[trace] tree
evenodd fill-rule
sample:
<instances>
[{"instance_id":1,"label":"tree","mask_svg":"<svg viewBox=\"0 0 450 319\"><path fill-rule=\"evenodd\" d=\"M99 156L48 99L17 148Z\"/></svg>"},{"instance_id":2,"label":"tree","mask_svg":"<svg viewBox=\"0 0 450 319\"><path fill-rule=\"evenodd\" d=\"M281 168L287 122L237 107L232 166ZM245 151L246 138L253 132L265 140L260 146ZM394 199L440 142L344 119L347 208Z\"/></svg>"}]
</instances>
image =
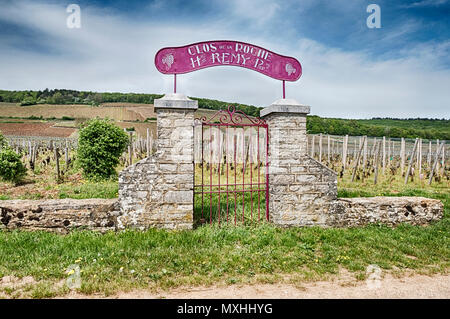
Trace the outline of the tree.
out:
<instances>
[{"instance_id":1,"label":"tree","mask_svg":"<svg viewBox=\"0 0 450 319\"><path fill-rule=\"evenodd\" d=\"M78 144L79 146L77 151L78 155L78 159L84 175L89 179L106 179L116 174L115 169L119 162L119 158L126 148L128 144L128 136L123 130L107 119L97 119L89 120L80 131Z\"/></svg>"}]
</instances>

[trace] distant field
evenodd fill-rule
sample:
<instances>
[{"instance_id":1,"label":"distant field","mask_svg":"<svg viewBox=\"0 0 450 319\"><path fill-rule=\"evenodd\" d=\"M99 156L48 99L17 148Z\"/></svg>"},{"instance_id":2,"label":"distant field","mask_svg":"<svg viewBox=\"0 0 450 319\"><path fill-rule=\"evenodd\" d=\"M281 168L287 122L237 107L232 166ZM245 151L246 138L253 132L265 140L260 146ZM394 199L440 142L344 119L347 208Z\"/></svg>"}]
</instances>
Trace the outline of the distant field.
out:
<instances>
[{"instance_id":1,"label":"distant field","mask_svg":"<svg viewBox=\"0 0 450 319\"><path fill-rule=\"evenodd\" d=\"M75 104L73 105L58 105L44 104L28 106L18 106L12 103L2 103L0 105L0 117L13 117L26 118L33 116L47 118L61 118L65 116L80 119L88 119L98 117L107 117L115 120L126 121L143 121L149 118L156 117L153 111L153 106L149 105L135 104L135 106L92 106Z\"/></svg>"},{"instance_id":2,"label":"distant field","mask_svg":"<svg viewBox=\"0 0 450 319\"><path fill-rule=\"evenodd\" d=\"M0 130L4 135L9 136L38 136L61 137L69 137L76 132L76 128L57 127L53 127L54 123L48 122L42 122L40 123L36 122L20 123L0 123Z\"/></svg>"},{"instance_id":3,"label":"distant field","mask_svg":"<svg viewBox=\"0 0 450 319\"><path fill-rule=\"evenodd\" d=\"M156 115L152 104L124 103L104 103L99 106L77 105L55 105L45 104L29 106L19 106L14 103L10 103L0 102L0 130L4 135L11 136L37 136L60 137L71 137L78 129L79 124L89 119L97 117L105 118L109 118L115 121L118 126L122 128L133 128L138 135L145 136L148 128L156 138ZM196 116L211 116L217 111L211 110L198 109ZM63 117L75 119L71 121L70 120L62 121ZM30 117L37 118L42 118L42 120L30 119Z\"/></svg>"}]
</instances>

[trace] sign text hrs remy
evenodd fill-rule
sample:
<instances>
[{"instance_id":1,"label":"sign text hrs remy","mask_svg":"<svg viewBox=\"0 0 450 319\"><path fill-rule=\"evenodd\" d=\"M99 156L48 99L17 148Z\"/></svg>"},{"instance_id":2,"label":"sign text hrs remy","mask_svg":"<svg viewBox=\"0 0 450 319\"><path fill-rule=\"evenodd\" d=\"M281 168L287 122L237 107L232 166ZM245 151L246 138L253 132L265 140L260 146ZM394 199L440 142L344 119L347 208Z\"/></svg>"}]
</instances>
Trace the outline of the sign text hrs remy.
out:
<instances>
[{"instance_id":1,"label":"sign text hrs remy","mask_svg":"<svg viewBox=\"0 0 450 319\"><path fill-rule=\"evenodd\" d=\"M283 98L285 98L285 92L284 85L285 81L297 81L302 74L302 67L299 61L295 58L281 55L258 46L242 42L234 41L222 41L210 41L195 43L180 47L168 47L160 49L155 56L155 66L161 73L168 74L174 74L174 92L176 92L176 75L191 72L205 68L216 66L237 66L247 68L261 73L267 76L283 81Z\"/></svg>"}]
</instances>

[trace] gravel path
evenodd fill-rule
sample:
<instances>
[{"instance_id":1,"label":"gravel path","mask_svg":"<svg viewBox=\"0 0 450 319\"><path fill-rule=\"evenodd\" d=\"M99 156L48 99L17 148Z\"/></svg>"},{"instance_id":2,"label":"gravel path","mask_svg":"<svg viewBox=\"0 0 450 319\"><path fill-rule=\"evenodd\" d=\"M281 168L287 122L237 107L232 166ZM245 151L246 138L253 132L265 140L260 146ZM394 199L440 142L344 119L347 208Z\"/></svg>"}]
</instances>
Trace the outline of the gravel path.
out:
<instances>
[{"instance_id":1,"label":"gravel path","mask_svg":"<svg viewBox=\"0 0 450 319\"><path fill-rule=\"evenodd\" d=\"M167 299L174 298L188 299L233 298L241 299L250 298L262 299L269 298L292 298L296 299L305 298L336 298L340 299L351 298L400 298L404 299L411 298L437 298L450 299L450 275L436 275L432 276L420 275L413 275L408 277L396 278L388 274L378 282L369 282L346 278L333 281L322 281L311 283L303 283L298 286L286 284L272 284L238 285L212 287L180 288L165 292L155 293L143 290L139 290L126 293L119 293L109 298L163 298ZM82 296L78 294L70 294L63 298L97 298L101 296Z\"/></svg>"}]
</instances>

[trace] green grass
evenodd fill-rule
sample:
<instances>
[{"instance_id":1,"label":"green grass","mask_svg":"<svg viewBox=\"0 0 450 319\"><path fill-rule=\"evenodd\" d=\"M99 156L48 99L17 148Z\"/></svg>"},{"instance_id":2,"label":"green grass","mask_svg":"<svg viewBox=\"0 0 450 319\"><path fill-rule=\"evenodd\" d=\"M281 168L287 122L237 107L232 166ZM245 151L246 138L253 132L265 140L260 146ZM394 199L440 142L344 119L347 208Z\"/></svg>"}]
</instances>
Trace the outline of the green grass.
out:
<instances>
[{"instance_id":1,"label":"green grass","mask_svg":"<svg viewBox=\"0 0 450 319\"><path fill-rule=\"evenodd\" d=\"M366 266L376 264L383 269L391 271L411 270L430 273L447 272L449 266L450 244L448 236L450 228L449 210L450 206L450 194L446 193L436 193L416 189L393 195L417 195L438 198L444 201L445 214L443 219L427 227L403 225L394 228L378 225L350 229L296 228L283 229L264 222L248 226L208 226L201 226L192 231L173 231L152 229L142 232L133 230L117 233L110 232L104 235L87 231L76 231L64 236L46 232L0 231L0 276L13 275L19 277L32 276L38 283L20 291L2 291L9 296L49 297L65 293L69 290L54 285L67 277L66 268L76 263L81 267L82 285L80 291L87 294L98 292L108 294L137 288L164 289L185 285L202 285L262 282L292 282L322 279L338 274L341 267L353 272L357 278L364 279ZM356 191L340 190L340 196L371 196L378 195L375 191Z\"/></svg>"},{"instance_id":2,"label":"green grass","mask_svg":"<svg viewBox=\"0 0 450 319\"><path fill-rule=\"evenodd\" d=\"M242 213L242 194L236 197L237 226L234 226L234 195L229 197L229 208L231 225L217 224L218 210L218 195L212 195L213 213L213 225L200 225L201 205L197 194L194 210L195 230L175 231L152 229L145 231L129 230L122 232L102 234L86 231L75 231L65 236L46 232L0 231L0 278L10 274L19 277L32 276L37 282L21 288L0 288L0 296L43 298L66 294L70 290L63 285L67 275L66 270L70 265L80 264L82 284L80 291L85 294L100 293L108 294L135 289L167 289L180 286L247 283L298 283L308 280L322 280L338 274L343 269L352 272L357 279L364 280L366 266L376 264L386 271L396 273L406 271L429 273L447 273L449 268L450 244L448 236L450 232L450 194L447 180L428 186L426 181L417 179L405 186L401 176L381 176L376 186L371 178L351 183L351 173L347 172L338 184L340 197L401 196L421 196L443 200L445 209L444 218L426 227L413 226L404 224L394 228L376 224L358 228L341 229L313 227L284 229L265 222L262 202L261 223L249 222L250 193L245 194L245 222L241 223ZM100 183L83 181L81 185L69 183L47 186L51 189L56 186L59 198L117 198L117 182L112 180ZM221 194L221 211L222 221L226 214L226 195ZM205 220L209 221L209 195L205 195ZM257 192L253 196L255 219L256 213ZM8 195L0 195L0 199L8 199ZM265 196L261 192L261 202ZM212 183L217 182L213 176Z\"/></svg>"},{"instance_id":3,"label":"green grass","mask_svg":"<svg viewBox=\"0 0 450 319\"><path fill-rule=\"evenodd\" d=\"M118 197L118 185L117 181L111 180L112 181L99 182L95 182L87 181L81 185L75 186L68 184L62 184L57 186L59 193L59 199L69 198L76 199L100 198L109 199Z\"/></svg>"},{"instance_id":4,"label":"green grass","mask_svg":"<svg viewBox=\"0 0 450 319\"><path fill-rule=\"evenodd\" d=\"M203 203L203 214L202 211L202 194L196 194L194 198L194 227L198 226L202 224L202 217L206 223L225 223L245 225L252 225L260 220L264 220L266 212L265 196L265 192L260 192L259 199L258 198L258 192L245 192L243 197L241 192L236 194L229 193L227 206L227 195L222 193L220 194L204 194Z\"/></svg>"}]
</instances>

